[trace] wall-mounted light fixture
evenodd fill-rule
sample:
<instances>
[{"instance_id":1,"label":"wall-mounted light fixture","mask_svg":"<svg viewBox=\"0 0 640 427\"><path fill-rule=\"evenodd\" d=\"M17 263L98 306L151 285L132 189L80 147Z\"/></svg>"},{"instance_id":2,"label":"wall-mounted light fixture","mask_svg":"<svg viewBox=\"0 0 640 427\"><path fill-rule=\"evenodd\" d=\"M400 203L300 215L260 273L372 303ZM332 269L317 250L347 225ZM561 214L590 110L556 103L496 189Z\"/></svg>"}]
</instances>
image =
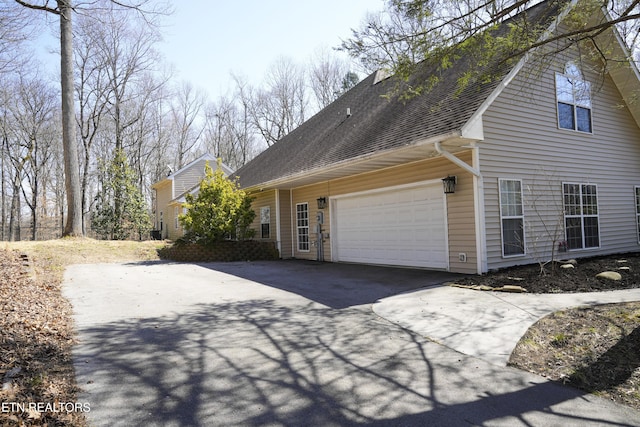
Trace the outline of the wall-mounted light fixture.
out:
<instances>
[{"instance_id":1,"label":"wall-mounted light fixture","mask_svg":"<svg viewBox=\"0 0 640 427\"><path fill-rule=\"evenodd\" d=\"M317 203L318 209L325 209L326 207L326 197L321 197L317 199Z\"/></svg>"},{"instance_id":2,"label":"wall-mounted light fixture","mask_svg":"<svg viewBox=\"0 0 640 427\"><path fill-rule=\"evenodd\" d=\"M442 179L443 185L443 189L445 194L450 194L455 193L455 189L457 181L457 177L455 176L448 176Z\"/></svg>"}]
</instances>

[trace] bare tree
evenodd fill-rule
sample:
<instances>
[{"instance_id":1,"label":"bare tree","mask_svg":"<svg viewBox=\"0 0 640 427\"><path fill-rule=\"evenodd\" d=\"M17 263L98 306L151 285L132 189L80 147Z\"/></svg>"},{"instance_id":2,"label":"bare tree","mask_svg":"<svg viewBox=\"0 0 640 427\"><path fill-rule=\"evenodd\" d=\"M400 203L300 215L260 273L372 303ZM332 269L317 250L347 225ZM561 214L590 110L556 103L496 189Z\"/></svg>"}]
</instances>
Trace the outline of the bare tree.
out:
<instances>
[{"instance_id":1,"label":"bare tree","mask_svg":"<svg viewBox=\"0 0 640 427\"><path fill-rule=\"evenodd\" d=\"M177 88L175 94L175 98L170 110L171 124L173 130L173 134L176 139L176 154L177 168L180 169L185 165L188 159L187 155L192 151L201 138L203 130L205 95L193 87L193 85L187 82L182 82Z\"/></svg>"},{"instance_id":2,"label":"bare tree","mask_svg":"<svg viewBox=\"0 0 640 427\"><path fill-rule=\"evenodd\" d=\"M64 235L83 235L82 210L82 197L79 173L79 164L76 140L76 124L74 98L73 36L72 21L73 11L82 9L77 5L73 5L71 0L56 0L55 5L46 0L35 1L15 0L16 3L30 9L47 12L58 16L60 23L61 71L62 125L66 196L67 200L67 217L64 231ZM107 4L121 8L131 8L142 13L147 0L143 0L128 4L123 1L113 0ZM94 1L86 3L88 6L96 8L103 3Z\"/></svg>"},{"instance_id":3,"label":"bare tree","mask_svg":"<svg viewBox=\"0 0 640 427\"><path fill-rule=\"evenodd\" d=\"M16 8L14 3L4 0L0 2L0 73L10 73L19 70L26 60L26 56L29 52L25 45L25 41L29 39L33 31L29 25L29 19L25 16L26 12L24 8Z\"/></svg>"},{"instance_id":4,"label":"bare tree","mask_svg":"<svg viewBox=\"0 0 640 427\"><path fill-rule=\"evenodd\" d=\"M24 179L19 183L26 203L31 211L31 239L36 240L41 207L40 204L45 184L43 178L50 164L49 160L52 154L52 147L58 136L52 122L55 110L58 106L55 100L56 93L54 89L47 86L42 79L36 76L21 76L14 95L13 111L15 140L15 145L20 148L18 156L13 159L16 166L21 165L15 169L24 173Z\"/></svg>"},{"instance_id":5,"label":"bare tree","mask_svg":"<svg viewBox=\"0 0 640 427\"><path fill-rule=\"evenodd\" d=\"M92 164L92 147L98 136L101 123L105 118L105 112L108 106L109 83L103 59L99 54L98 35L102 28L102 24L93 19L80 19L77 40L75 47L75 61L78 77L76 90L78 94L78 122L83 151L81 166L82 174L81 184L82 202L83 230L86 234L85 225L85 217L89 211L88 200L88 187Z\"/></svg>"},{"instance_id":6,"label":"bare tree","mask_svg":"<svg viewBox=\"0 0 640 427\"><path fill-rule=\"evenodd\" d=\"M387 2L387 9L380 14L371 16L359 29L353 31L352 37L342 42L341 48L360 61L369 70L384 68L407 81L422 60L428 59L430 64L437 64L438 68L431 76L446 73L451 64L462 54L477 62L473 77L486 80L492 78L486 65L492 60L504 64L532 52L540 53L536 59L544 60L556 53L574 47L579 53L602 63L601 73L605 73L615 66L628 66L629 56L609 46L611 38L601 36L614 26L621 31L633 50L640 33L640 0L583 0L576 2L561 0L550 0L541 5L544 13L553 19L566 11L563 22L566 26L557 28L553 34L547 33L551 20L535 23L521 12L542 2L538 0L410 0ZM427 82L408 89L415 94L427 91L433 82ZM510 18L510 25L498 33L493 30ZM609 19L592 19L602 10ZM467 84L471 76L466 76L459 83Z\"/></svg>"},{"instance_id":7,"label":"bare tree","mask_svg":"<svg viewBox=\"0 0 640 427\"><path fill-rule=\"evenodd\" d=\"M323 108L333 102L340 95L344 92L344 81L345 77L350 71L348 62L341 59L326 49L319 49L315 54L311 61L309 68L309 83L315 98L316 103L319 109Z\"/></svg>"},{"instance_id":8,"label":"bare tree","mask_svg":"<svg viewBox=\"0 0 640 427\"><path fill-rule=\"evenodd\" d=\"M280 58L272 66L267 73L263 89L253 89L241 92L242 100L249 108L249 112L253 125L264 139L268 146L273 144L304 122L307 103L306 87L303 70L289 59Z\"/></svg>"}]
</instances>

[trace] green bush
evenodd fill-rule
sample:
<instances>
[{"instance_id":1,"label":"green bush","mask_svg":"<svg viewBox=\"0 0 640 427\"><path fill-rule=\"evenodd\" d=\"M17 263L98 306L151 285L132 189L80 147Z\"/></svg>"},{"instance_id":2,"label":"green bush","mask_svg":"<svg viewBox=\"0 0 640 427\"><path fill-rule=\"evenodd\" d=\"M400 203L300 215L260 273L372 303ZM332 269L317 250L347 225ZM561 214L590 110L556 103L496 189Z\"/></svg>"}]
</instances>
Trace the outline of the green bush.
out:
<instances>
[{"instance_id":1,"label":"green bush","mask_svg":"<svg viewBox=\"0 0 640 427\"><path fill-rule=\"evenodd\" d=\"M207 162L205 166L205 175L200 183L199 191L196 195L186 194L186 203L182 206L187 209L185 214L180 215L179 219L186 232L185 236L187 240L207 245L224 240L233 239L243 240L253 237L255 231L249 228L255 217L255 213L251 207L251 198L239 186L237 180L232 180L224 176L218 159L218 167L214 171Z\"/></svg>"}]
</instances>

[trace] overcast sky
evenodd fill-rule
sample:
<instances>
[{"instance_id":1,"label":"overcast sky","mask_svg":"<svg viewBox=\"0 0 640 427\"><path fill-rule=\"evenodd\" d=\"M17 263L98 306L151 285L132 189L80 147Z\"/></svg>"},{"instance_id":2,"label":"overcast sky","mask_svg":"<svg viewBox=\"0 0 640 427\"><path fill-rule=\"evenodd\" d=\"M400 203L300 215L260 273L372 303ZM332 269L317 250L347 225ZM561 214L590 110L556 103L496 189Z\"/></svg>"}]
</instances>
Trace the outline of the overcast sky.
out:
<instances>
[{"instance_id":1,"label":"overcast sky","mask_svg":"<svg viewBox=\"0 0 640 427\"><path fill-rule=\"evenodd\" d=\"M182 0L173 2L175 13L167 18L163 32L165 41L158 46L168 63L173 65L177 72L176 81L185 80L207 91L212 101L230 91L233 87L231 72L245 77L249 83L259 86L267 69L281 56L288 57L299 63L307 64L315 50L324 47L330 49L339 45L341 40L350 36L352 28L357 28L369 11L373 12L383 10L383 0L250 0L240 1L218 0ZM57 47L58 42L43 34L37 54L43 57L43 61L58 65L60 60L57 54L47 54L47 51Z\"/></svg>"}]
</instances>

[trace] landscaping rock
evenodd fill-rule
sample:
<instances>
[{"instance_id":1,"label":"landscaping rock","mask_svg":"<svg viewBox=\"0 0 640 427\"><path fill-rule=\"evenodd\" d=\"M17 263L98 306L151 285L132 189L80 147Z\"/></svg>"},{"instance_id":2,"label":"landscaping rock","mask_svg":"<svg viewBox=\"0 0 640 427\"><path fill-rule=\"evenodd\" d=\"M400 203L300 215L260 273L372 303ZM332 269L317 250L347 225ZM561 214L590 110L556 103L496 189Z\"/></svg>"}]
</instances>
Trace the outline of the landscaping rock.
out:
<instances>
[{"instance_id":1,"label":"landscaping rock","mask_svg":"<svg viewBox=\"0 0 640 427\"><path fill-rule=\"evenodd\" d=\"M526 293L527 291L526 289L520 286L512 285L505 285L500 288L495 288L496 291L500 291L516 293Z\"/></svg>"},{"instance_id":2,"label":"landscaping rock","mask_svg":"<svg viewBox=\"0 0 640 427\"><path fill-rule=\"evenodd\" d=\"M611 271L607 271L599 273L595 277L600 278L609 280L618 281L622 279L622 277L620 273Z\"/></svg>"},{"instance_id":3,"label":"landscaping rock","mask_svg":"<svg viewBox=\"0 0 640 427\"><path fill-rule=\"evenodd\" d=\"M512 285L507 285L496 287L484 285L467 285L456 283L447 283L448 286L461 288L474 290L487 291L507 292L518 293L526 293L527 291L526 289L520 286Z\"/></svg>"}]
</instances>

